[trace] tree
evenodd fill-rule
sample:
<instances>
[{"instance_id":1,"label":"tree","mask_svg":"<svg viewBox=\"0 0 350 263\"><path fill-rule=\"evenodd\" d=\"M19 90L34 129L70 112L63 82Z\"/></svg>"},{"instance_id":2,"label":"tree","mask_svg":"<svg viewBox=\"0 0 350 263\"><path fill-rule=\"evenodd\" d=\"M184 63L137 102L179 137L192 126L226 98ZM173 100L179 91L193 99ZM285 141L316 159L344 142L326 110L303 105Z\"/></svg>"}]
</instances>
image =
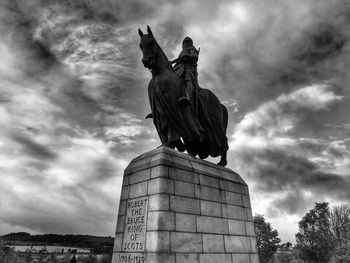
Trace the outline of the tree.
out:
<instances>
[{"instance_id":1,"label":"tree","mask_svg":"<svg viewBox=\"0 0 350 263\"><path fill-rule=\"evenodd\" d=\"M299 231L296 235L297 247L300 252L300 256L304 261L312 263L328 263L331 259L334 252L335 245L334 244L334 239L331 231L330 214L328 203L324 202L322 203L315 203L315 207L306 214L299 223Z\"/></svg>"},{"instance_id":2,"label":"tree","mask_svg":"<svg viewBox=\"0 0 350 263\"><path fill-rule=\"evenodd\" d=\"M281 240L278 236L278 234L277 230L273 230L270 223L265 221L265 219L263 215L255 215L254 218L254 222L255 232L257 236L257 244L258 252L260 263L267 263L273 256L276 251Z\"/></svg>"},{"instance_id":3,"label":"tree","mask_svg":"<svg viewBox=\"0 0 350 263\"><path fill-rule=\"evenodd\" d=\"M345 256L350 256L350 207L345 205L337 206L332 208L330 215L331 227L335 242L335 251L337 258L341 258Z\"/></svg>"}]
</instances>

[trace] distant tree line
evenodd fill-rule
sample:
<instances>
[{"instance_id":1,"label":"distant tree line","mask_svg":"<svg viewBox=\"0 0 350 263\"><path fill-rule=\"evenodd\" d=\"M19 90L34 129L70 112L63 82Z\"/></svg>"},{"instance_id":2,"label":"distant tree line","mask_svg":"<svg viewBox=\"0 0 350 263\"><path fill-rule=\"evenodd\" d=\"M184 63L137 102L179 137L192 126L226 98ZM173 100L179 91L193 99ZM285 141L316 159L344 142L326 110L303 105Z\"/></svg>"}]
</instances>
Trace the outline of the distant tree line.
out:
<instances>
[{"instance_id":1,"label":"distant tree line","mask_svg":"<svg viewBox=\"0 0 350 263\"><path fill-rule=\"evenodd\" d=\"M336 206L330 209L328 203L324 202L320 203L315 203L315 207L306 214L299 223L299 231L296 235L296 245L293 249L291 243L280 244L280 240L277 230L273 229L270 223L266 221L263 215L255 215L254 218L255 231L257 236L257 244L260 263L350 263L350 207L345 205L340 206Z\"/></svg>"},{"instance_id":2,"label":"distant tree line","mask_svg":"<svg viewBox=\"0 0 350 263\"><path fill-rule=\"evenodd\" d=\"M111 237L104 237L85 235L64 235L54 234L34 235L24 232L18 232L16 233L11 233L0 237L1 243L8 245L22 244L25 243L34 245L36 244L53 245L70 246L86 248L92 248L95 253L107 253L112 250L113 246L114 239Z\"/></svg>"},{"instance_id":3,"label":"distant tree line","mask_svg":"<svg viewBox=\"0 0 350 263\"><path fill-rule=\"evenodd\" d=\"M72 254L68 254L60 255L52 253L48 254L42 253L33 254L29 252L21 253L15 251L11 248L4 245L0 244L0 263L68 263L72 262ZM110 263L112 258L112 253L106 253L97 255L91 253L87 255L75 255L76 263Z\"/></svg>"}]
</instances>

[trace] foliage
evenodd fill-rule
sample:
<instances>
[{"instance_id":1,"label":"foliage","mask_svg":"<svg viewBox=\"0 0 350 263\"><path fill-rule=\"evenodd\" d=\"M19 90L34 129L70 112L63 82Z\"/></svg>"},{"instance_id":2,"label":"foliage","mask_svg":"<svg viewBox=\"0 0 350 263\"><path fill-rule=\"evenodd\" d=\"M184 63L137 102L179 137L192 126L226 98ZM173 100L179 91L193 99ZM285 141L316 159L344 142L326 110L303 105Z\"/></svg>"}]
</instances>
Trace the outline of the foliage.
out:
<instances>
[{"instance_id":1,"label":"foliage","mask_svg":"<svg viewBox=\"0 0 350 263\"><path fill-rule=\"evenodd\" d=\"M294 251L279 251L275 253L271 262L272 263L305 263L299 257L298 253L297 253Z\"/></svg>"},{"instance_id":2,"label":"foliage","mask_svg":"<svg viewBox=\"0 0 350 263\"><path fill-rule=\"evenodd\" d=\"M335 253L337 258L342 258L350 255L350 207L345 205L340 206L333 207L333 208L330 214L331 227L335 242Z\"/></svg>"},{"instance_id":3,"label":"foliage","mask_svg":"<svg viewBox=\"0 0 350 263\"><path fill-rule=\"evenodd\" d=\"M100 259L100 263L108 263L112 262L112 253L108 253L110 254L102 255L104 256Z\"/></svg>"},{"instance_id":4,"label":"foliage","mask_svg":"<svg viewBox=\"0 0 350 263\"><path fill-rule=\"evenodd\" d=\"M278 236L278 234L277 230L273 230L270 223L265 221L265 219L263 215L255 215L254 218L254 222L255 232L257 236L257 244L258 252L260 263L267 263L272 257L277 250L279 244L281 240Z\"/></svg>"},{"instance_id":5,"label":"foliage","mask_svg":"<svg viewBox=\"0 0 350 263\"><path fill-rule=\"evenodd\" d=\"M6 247L2 245L0 245L0 263L14 263L18 262L18 258L16 252L12 249L8 247Z\"/></svg>"},{"instance_id":6,"label":"foliage","mask_svg":"<svg viewBox=\"0 0 350 263\"><path fill-rule=\"evenodd\" d=\"M31 263L33 259L32 254L30 252L26 252L25 255L25 262L27 263Z\"/></svg>"},{"instance_id":7,"label":"foliage","mask_svg":"<svg viewBox=\"0 0 350 263\"><path fill-rule=\"evenodd\" d=\"M334 239L331 231L330 214L328 203L325 202L321 203L315 203L315 207L306 214L299 223L299 232L296 234L297 246L300 252L301 259L307 262L314 263L327 263L331 260L335 247L334 243Z\"/></svg>"},{"instance_id":8,"label":"foliage","mask_svg":"<svg viewBox=\"0 0 350 263\"><path fill-rule=\"evenodd\" d=\"M86 257L81 258L78 262L81 263L98 263L98 261L97 257L91 254L90 254Z\"/></svg>"},{"instance_id":9,"label":"foliage","mask_svg":"<svg viewBox=\"0 0 350 263\"><path fill-rule=\"evenodd\" d=\"M80 257L77 258L77 263L110 263L112 258L111 255L113 254L105 254L101 256L103 257L97 257L96 255L90 254L88 256Z\"/></svg>"}]
</instances>

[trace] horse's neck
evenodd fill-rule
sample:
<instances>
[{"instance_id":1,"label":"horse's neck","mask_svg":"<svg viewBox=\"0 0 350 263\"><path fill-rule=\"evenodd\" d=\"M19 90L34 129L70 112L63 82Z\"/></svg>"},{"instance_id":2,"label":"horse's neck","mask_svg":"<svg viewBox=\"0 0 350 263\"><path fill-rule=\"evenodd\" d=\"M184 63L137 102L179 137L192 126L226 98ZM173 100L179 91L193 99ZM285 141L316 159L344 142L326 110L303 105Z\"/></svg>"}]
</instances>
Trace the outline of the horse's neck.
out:
<instances>
[{"instance_id":1,"label":"horse's neck","mask_svg":"<svg viewBox=\"0 0 350 263\"><path fill-rule=\"evenodd\" d=\"M158 51L156 58L156 62L155 73L159 73L164 70L172 70L172 66L167 57L161 48L159 46Z\"/></svg>"}]
</instances>

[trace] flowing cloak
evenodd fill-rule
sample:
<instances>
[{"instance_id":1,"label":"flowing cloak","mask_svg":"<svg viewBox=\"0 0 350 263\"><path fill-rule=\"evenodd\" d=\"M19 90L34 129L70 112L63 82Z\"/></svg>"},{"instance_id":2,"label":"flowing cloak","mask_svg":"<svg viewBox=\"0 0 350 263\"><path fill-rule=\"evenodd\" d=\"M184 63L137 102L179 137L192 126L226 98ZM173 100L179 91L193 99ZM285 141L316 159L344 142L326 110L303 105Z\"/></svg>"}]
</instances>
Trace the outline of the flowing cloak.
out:
<instances>
[{"instance_id":1,"label":"flowing cloak","mask_svg":"<svg viewBox=\"0 0 350 263\"><path fill-rule=\"evenodd\" d=\"M201 150L213 157L216 157L225 153L229 149L228 145L228 141L226 136L226 132L228 121L228 113L226 107L220 103L219 99L209 90L198 87L198 118L200 123L203 127L206 132L206 136L204 144L201 146Z\"/></svg>"},{"instance_id":2,"label":"flowing cloak","mask_svg":"<svg viewBox=\"0 0 350 263\"><path fill-rule=\"evenodd\" d=\"M175 141L181 138L179 137L185 138L190 141L194 141L200 137L204 132L204 130L196 117L190 107L183 107L178 103L178 99L182 96L182 88L181 83L174 72L170 72L163 75L152 79L149 84L148 93L152 113L153 121L162 142L163 143L167 142L168 140Z\"/></svg>"}]
</instances>

